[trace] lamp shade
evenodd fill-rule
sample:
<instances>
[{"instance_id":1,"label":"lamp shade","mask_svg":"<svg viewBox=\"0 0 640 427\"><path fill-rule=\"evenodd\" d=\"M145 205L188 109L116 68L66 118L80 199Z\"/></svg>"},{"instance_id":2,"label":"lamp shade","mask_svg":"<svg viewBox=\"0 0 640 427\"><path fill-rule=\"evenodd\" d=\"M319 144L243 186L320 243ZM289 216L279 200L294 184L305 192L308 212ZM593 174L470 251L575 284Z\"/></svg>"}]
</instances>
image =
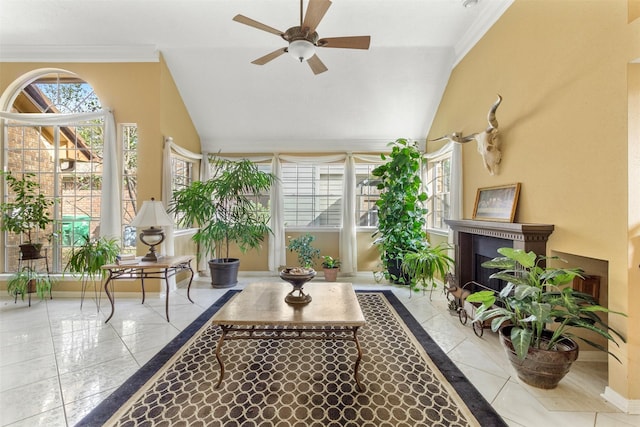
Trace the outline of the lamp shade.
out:
<instances>
[{"instance_id":1,"label":"lamp shade","mask_svg":"<svg viewBox=\"0 0 640 427\"><path fill-rule=\"evenodd\" d=\"M312 57L315 53L314 45L310 42L306 40L294 40L289 44L288 51L293 57L297 59L301 62L305 61Z\"/></svg>"},{"instance_id":2,"label":"lamp shade","mask_svg":"<svg viewBox=\"0 0 640 427\"><path fill-rule=\"evenodd\" d=\"M149 201L144 201L142 206L135 218L131 221L130 225L134 227L141 227L168 226L173 225L173 221L166 212L163 203L159 201L155 201L153 198Z\"/></svg>"}]
</instances>

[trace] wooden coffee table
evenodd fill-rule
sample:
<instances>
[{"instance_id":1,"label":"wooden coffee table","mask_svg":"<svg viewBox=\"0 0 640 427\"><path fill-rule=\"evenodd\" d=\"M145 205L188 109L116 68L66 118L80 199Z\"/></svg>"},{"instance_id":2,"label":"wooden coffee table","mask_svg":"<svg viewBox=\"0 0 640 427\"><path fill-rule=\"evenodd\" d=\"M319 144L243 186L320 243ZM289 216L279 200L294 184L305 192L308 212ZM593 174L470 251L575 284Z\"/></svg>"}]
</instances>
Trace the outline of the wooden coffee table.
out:
<instances>
[{"instance_id":1,"label":"wooden coffee table","mask_svg":"<svg viewBox=\"0 0 640 427\"><path fill-rule=\"evenodd\" d=\"M308 285L306 291L314 298L308 305L289 304L284 301L285 297L292 289L291 284L283 283L256 283L250 284L221 308L212 318L213 324L220 326L222 330L216 349L216 357L220 366L220 376L216 388L220 386L226 371L220 354L225 340L244 339L281 340L294 339L315 339L351 341L355 343L357 354L354 367L354 377L359 390L363 390L358 375L358 368L363 355L357 336L358 329L366 323L355 293L350 283L321 283Z\"/></svg>"}]
</instances>

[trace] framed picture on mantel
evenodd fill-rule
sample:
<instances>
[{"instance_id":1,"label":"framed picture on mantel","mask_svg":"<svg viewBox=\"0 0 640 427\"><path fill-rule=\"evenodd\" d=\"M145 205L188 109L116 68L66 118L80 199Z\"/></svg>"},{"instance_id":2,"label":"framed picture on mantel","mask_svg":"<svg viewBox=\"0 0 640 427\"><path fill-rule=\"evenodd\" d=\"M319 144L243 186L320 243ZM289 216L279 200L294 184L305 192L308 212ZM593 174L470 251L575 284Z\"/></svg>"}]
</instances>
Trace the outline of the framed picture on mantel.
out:
<instances>
[{"instance_id":1,"label":"framed picture on mantel","mask_svg":"<svg viewBox=\"0 0 640 427\"><path fill-rule=\"evenodd\" d=\"M502 186L479 188L477 191L473 215L473 220L480 220L506 222L513 222L515 217L520 188L521 183L516 183Z\"/></svg>"}]
</instances>

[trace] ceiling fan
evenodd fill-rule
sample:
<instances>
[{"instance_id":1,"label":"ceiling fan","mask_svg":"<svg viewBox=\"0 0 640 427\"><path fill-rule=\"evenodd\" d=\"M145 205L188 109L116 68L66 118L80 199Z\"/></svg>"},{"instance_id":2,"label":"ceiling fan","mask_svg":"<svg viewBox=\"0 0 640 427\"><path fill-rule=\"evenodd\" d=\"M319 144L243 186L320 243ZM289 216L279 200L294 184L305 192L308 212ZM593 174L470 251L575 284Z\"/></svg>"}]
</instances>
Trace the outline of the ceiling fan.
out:
<instances>
[{"instance_id":1,"label":"ceiling fan","mask_svg":"<svg viewBox=\"0 0 640 427\"><path fill-rule=\"evenodd\" d=\"M303 0L300 0L300 25L289 28L284 32L239 14L234 17L234 21L274 34L279 36L289 43L288 47L278 49L251 62L257 65L263 65L287 52L301 62L306 61L315 75L319 74L328 70L315 53L315 47L334 48L368 49L370 44L370 36L356 36L325 38L320 39L316 31L318 25L331 5L331 0L310 0L303 21Z\"/></svg>"}]
</instances>

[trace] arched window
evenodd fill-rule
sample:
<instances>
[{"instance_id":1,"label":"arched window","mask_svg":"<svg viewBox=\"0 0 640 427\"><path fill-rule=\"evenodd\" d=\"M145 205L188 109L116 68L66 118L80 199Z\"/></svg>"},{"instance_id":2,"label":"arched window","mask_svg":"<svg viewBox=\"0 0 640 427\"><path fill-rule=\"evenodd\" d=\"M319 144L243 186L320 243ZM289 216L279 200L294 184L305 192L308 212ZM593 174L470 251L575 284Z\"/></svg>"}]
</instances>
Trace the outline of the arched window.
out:
<instances>
[{"instance_id":1,"label":"arched window","mask_svg":"<svg viewBox=\"0 0 640 427\"><path fill-rule=\"evenodd\" d=\"M39 231L40 242L46 246L52 271L59 272L63 270L72 247L83 242L83 236L98 237L100 227L103 159L104 155L104 118L96 118L89 120L44 125L8 119L4 119L3 154L4 168L17 177L27 173L34 174L42 192L55 201L52 210L54 225ZM36 75L21 84L9 94L9 101L0 108L13 113L37 113L56 114L97 112L102 109L100 101L89 84L74 74L63 70L48 70ZM4 240L5 252L5 271L13 271L17 268L18 250L22 237L7 233ZM5 200L10 200L13 195L4 188Z\"/></svg>"}]
</instances>

